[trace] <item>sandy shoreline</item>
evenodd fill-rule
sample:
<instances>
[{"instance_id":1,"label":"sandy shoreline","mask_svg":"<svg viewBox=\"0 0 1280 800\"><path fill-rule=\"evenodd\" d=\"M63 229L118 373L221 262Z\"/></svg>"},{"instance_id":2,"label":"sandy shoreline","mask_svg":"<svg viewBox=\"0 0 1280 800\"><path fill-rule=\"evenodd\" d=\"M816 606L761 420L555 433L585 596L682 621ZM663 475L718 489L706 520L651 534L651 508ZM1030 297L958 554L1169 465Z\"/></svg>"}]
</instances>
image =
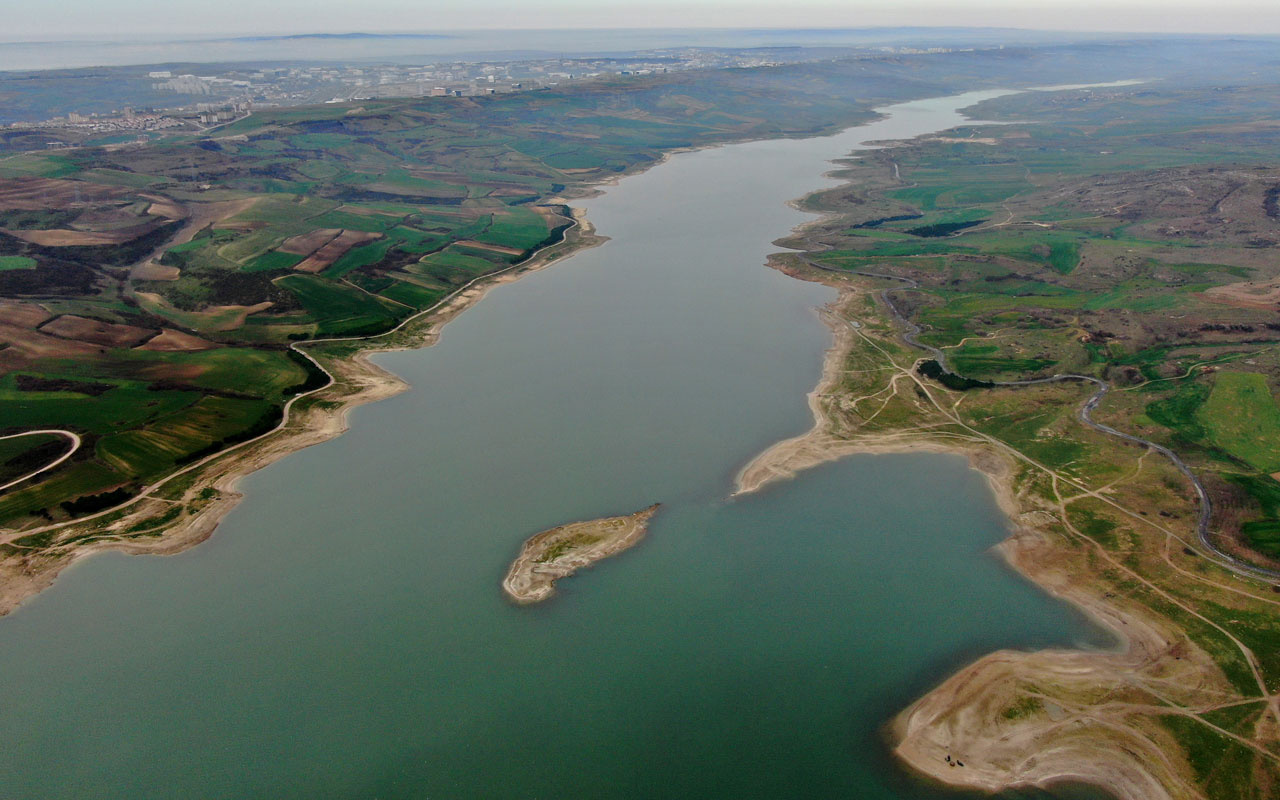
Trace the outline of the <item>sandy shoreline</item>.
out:
<instances>
[{"instance_id":1,"label":"sandy shoreline","mask_svg":"<svg viewBox=\"0 0 1280 800\"><path fill-rule=\"evenodd\" d=\"M114 549L131 554L170 555L179 553L208 539L223 519L244 497L238 490L240 479L294 452L332 439L349 430L349 415L356 407L386 399L410 388L404 380L374 364L369 357L377 353L416 349L433 346L447 322L477 303L494 288L547 267L579 251L603 244L608 239L597 235L581 209L571 208L573 223L562 241L552 244L510 269L478 280L429 311L411 318L390 333L351 341L357 352L345 358L305 353L332 375L335 381L307 398L305 407L295 407L283 428L212 457L188 476L181 471L164 480L189 485L173 498L167 488L130 503L122 512L109 511L86 519L47 528L57 530L63 543L51 552L33 547L30 556L11 553L0 561L0 616L13 612L27 599L52 585L62 570L96 553ZM159 535L128 534L176 505L186 508L178 520L158 526ZM17 531L6 536L12 549L15 541L48 529ZM595 184L573 194L575 199L599 193ZM327 345L322 340L304 344L308 349ZM209 499L201 495L211 487L217 494ZM547 202L569 204L571 200L558 198Z\"/></svg>"},{"instance_id":2,"label":"sandy shoreline","mask_svg":"<svg viewBox=\"0 0 1280 800\"><path fill-rule=\"evenodd\" d=\"M994 652L965 667L901 712L887 728L894 754L914 770L942 784L991 792L1080 781L1103 786L1122 800L1159 800L1202 796L1181 765L1173 762L1151 738L1087 708L1059 709L1043 718L1010 720L1005 717L1009 707L1028 686L1051 685L1086 696L1103 687L1123 684L1137 674L1158 674L1161 681L1177 680L1211 693L1222 690L1211 679L1220 673L1213 661L1167 622L1134 604L1111 600L1105 586L1078 569L1061 536L1052 531L1051 514L1018 492L1014 458L983 442L939 437L927 431L906 430L849 437L839 435L821 400L837 390L841 370L855 339L854 329L839 313L860 293L838 285L842 295L821 313L833 336L819 383L808 396L815 423L807 433L774 444L746 464L737 475L735 495L754 492L803 471L850 455L925 452L963 455L985 477L1014 531L995 550L1009 566L1054 596L1072 604L1118 638L1114 651L1047 650Z\"/></svg>"},{"instance_id":3,"label":"sandy shoreline","mask_svg":"<svg viewBox=\"0 0 1280 800\"><path fill-rule=\"evenodd\" d=\"M175 497L165 497L168 490L127 502L122 510L111 509L79 520L19 531L0 532L0 546L10 551L0 558L0 618L12 612L25 600L49 587L63 570L87 556L110 549L133 554L169 555L179 553L208 539L223 519L241 500L238 480L296 451L333 439L348 430L348 416L355 407L394 396L410 387L401 378L371 363L370 354L424 348L435 343L444 324L479 301L492 289L607 241L609 237L598 235L582 209L572 207L572 201L596 197L625 178L664 164L676 155L779 137L750 136L739 139L665 150L655 161L638 164L606 179L572 186L559 196L545 198L540 204L569 206L574 223L561 242L555 243L505 271L482 277L447 299L438 307L410 317L390 332L347 341L358 347L350 357L325 359L323 366L334 378L334 383L304 398L315 402L292 412L294 418L283 428L237 445L176 472L147 488L148 495L161 483L193 484ZM155 536L126 533L169 511L174 504L185 504L190 511L158 527ZM48 551L43 547L22 548L16 541L33 534L57 530L60 542ZM880 117L874 109L870 118L828 131L794 138L834 135ZM301 343L300 352L317 361L308 348L325 345L323 340ZM216 489L216 498L201 497L200 489Z\"/></svg>"},{"instance_id":4,"label":"sandy shoreline","mask_svg":"<svg viewBox=\"0 0 1280 800\"><path fill-rule=\"evenodd\" d=\"M833 334L818 385L808 396L815 423L809 432L773 445L746 464L737 475L734 495L753 492L810 468L853 454L924 452L962 454L984 475L1015 531L996 550L1012 567L1048 592L1075 605L1118 637L1121 646L1110 652L1055 650L993 653L959 671L900 713L891 726L895 754L912 768L946 785L991 791L1072 780L1101 784L1124 800L1200 797L1187 775L1148 738L1081 709L1060 708L1046 719L1008 720L1001 716L1020 687L1039 682L1080 687L1081 692L1099 684L1122 683L1131 673L1159 666L1161 679L1205 683L1205 692L1217 691L1206 676L1217 670L1211 658L1191 647L1163 620L1142 612L1138 605L1111 603L1097 584L1071 570L1061 540L1041 518L1045 511L1019 494L1012 457L985 444L944 439L925 431L906 430L847 438L837 433L821 399L838 388L839 375L857 335L839 311L857 293L833 283L842 295L821 315ZM60 529L106 537L88 544L68 544L58 556L6 557L0 564L0 616L52 583L61 570L90 554L110 549L140 554L173 554L205 541L242 497L237 488L243 477L293 452L331 439L348 430L348 416L355 407L390 397L409 388L401 378L371 363L371 354L431 346L445 323L483 298L489 290L603 241L575 208L575 226L564 239L511 270L480 281L387 338L353 342L354 355L322 359L336 380L297 413L287 428L243 449L212 460L176 497L145 498L127 512ZM185 510L158 538L122 538L176 502ZM574 197L589 197L633 172L574 191ZM715 144L668 152L638 171L666 162L676 153L722 146ZM796 236L820 219L797 225ZM207 486L218 490L212 498L201 496ZM1179 663L1169 662L1175 649Z\"/></svg>"}]
</instances>

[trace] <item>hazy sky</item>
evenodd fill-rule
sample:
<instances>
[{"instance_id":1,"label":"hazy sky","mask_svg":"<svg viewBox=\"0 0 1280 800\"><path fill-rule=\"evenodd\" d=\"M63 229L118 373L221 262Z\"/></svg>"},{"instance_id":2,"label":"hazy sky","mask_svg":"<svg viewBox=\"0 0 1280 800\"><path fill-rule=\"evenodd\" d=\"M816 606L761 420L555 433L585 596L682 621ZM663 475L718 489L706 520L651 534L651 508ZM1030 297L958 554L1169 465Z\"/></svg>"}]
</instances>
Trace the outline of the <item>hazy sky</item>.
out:
<instances>
[{"instance_id":1,"label":"hazy sky","mask_svg":"<svg viewBox=\"0 0 1280 800\"><path fill-rule=\"evenodd\" d=\"M1225 0L1218 2L1166 0L972 0L680 0L325 0L46 0L39 2L7 0L0 40L49 39L93 35L113 38L132 35L373 31L485 28L648 27L857 27L887 25L950 25L1049 28L1077 30L1280 33L1280 0Z\"/></svg>"}]
</instances>

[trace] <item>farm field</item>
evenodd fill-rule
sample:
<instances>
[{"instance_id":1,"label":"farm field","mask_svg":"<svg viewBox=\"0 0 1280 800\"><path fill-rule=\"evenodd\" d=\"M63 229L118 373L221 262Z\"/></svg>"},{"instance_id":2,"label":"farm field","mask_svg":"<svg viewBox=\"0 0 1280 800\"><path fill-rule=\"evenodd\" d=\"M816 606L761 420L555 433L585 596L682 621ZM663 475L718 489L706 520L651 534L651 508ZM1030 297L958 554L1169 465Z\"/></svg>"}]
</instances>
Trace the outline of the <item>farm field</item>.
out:
<instances>
[{"instance_id":1,"label":"farm field","mask_svg":"<svg viewBox=\"0 0 1280 800\"><path fill-rule=\"evenodd\" d=\"M777 265L844 290L831 315L839 360L812 399L831 450L960 449L989 475L1016 528L1001 550L1015 566L1126 634L1126 652L999 654L969 667L937 717L915 731L957 728L967 743L976 729L1001 746L1030 741L1048 759L1078 752L1051 746L1071 727L1099 758L1132 759L1186 796L1259 800L1280 783L1280 628L1276 614L1280 564L1280 260L1279 90L1260 69L1239 86L1224 79L1256 64L1221 61L1217 73L1165 80L1179 60L1063 47L842 60L598 82L498 97L379 100L266 110L221 128L138 143L17 154L0 162L0 436L43 428L73 431L83 445L59 467L0 492L0 571L35 592L87 545L161 549L165 533L191 534L234 503L232 477L342 430L342 410L395 390L356 355L384 334L387 346L416 346L477 293L475 282L561 255L575 244L573 199L681 149L759 138L813 136L869 119L885 103L976 89L1149 75L1142 85L1022 92L971 109L976 122L839 163L843 183L801 201L824 215L789 239ZM57 438L0 439L0 476L18 477L57 457ZM924 743L917 766L946 763ZM265 434L234 458L218 455ZM441 315L401 328L439 306Z\"/></svg>"},{"instance_id":2,"label":"farm field","mask_svg":"<svg viewBox=\"0 0 1280 800\"><path fill-rule=\"evenodd\" d=\"M1212 675L1239 707L1280 687L1280 625L1274 612L1280 561L1280 299L1267 293L1280 277L1276 152L1280 111L1272 92L1258 87L1228 91L1160 84L1014 95L985 102L971 111L978 118L1011 121L1003 126L968 126L870 153L838 173L850 183L809 196L806 207L831 215L785 244L808 253L778 257L788 268L851 291L837 313L858 323L832 390L822 396L823 434L842 442L915 441L1004 453L1014 460L1004 476L1020 533L1007 548L1018 567L1087 606L1172 625L1180 656L1121 666L1113 678L1135 688L1117 717L1096 691L1117 666L1083 657L1079 684L1064 679L1051 658L1001 666L997 657L980 660L929 697L933 726L988 731L996 742L1031 736L1042 753L1060 739L1046 704L1083 708L1091 742L1127 747L1183 754L1190 762L1188 796L1261 799L1280 779L1274 711L1235 719L1187 684L1172 695L1140 689L1149 679L1163 682L1193 652L1207 660L1195 676ZM1081 408L1092 392L1081 380L1006 386L1065 374L1099 380L1108 390L1091 413L1094 421L1170 449L1205 488L1211 513L1204 543L1198 532L1201 507L1195 488L1166 455L1081 424ZM929 772L921 742L907 737L908 760ZM907 344L904 333L942 354L946 364ZM1228 571L1221 556L1264 572ZM1168 705L1205 710L1188 716L1164 713ZM1218 109L1208 122L1196 111Z\"/></svg>"},{"instance_id":3,"label":"farm field","mask_svg":"<svg viewBox=\"0 0 1280 800\"><path fill-rule=\"evenodd\" d=\"M1110 63L1084 68L1053 51L988 52L978 58L832 61L745 70L709 70L587 82L572 88L473 98L382 99L309 108L266 109L205 134L178 133L143 144L10 154L0 165L0 297L18 301L0 327L0 380L20 372L41 386L69 378L105 387L99 394L10 386L0 406L0 434L61 415L63 425L87 433L116 397L146 392L147 401L120 414L129 431L156 438L166 425L186 428L174 435L230 441L257 429L258 422L237 414L213 428L193 427L169 406L181 398L184 408L216 393L245 394L280 409L302 380L284 352L301 342L388 332L477 279L510 269L563 238L572 225L570 199L591 185L655 163L673 149L755 138L814 135L869 119L876 105L1005 81L1011 61L1044 80L1166 63L1155 51L1115 50ZM915 221L866 230L889 254L927 233L935 248L946 249L950 232L970 233L974 247L1067 274L1089 259L1101 233L1088 227L1017 239L982 231L988 210L1025 189L1024 165L969 164L935 184L893 189L894 208L919 207ZM0 525L29 527L64 521L110 500L134 496L163 461L125 447L104 461L96 444L60 468L0 497ZM1011 279L1003 297L957 297L934 312L939 321L964 318L978 306L1013 315L1024 302ZM196 381L202 368L188 360L207 351L239 362L240 385L213 389ZM1129 308L1147 287L1127 284L1099 301L1060 287L1050 289L1063 307L1094 302ZM972 351L972 367L999 371L1053 360L1037 354L1009 364ZM845 264L878 262L882 255L840 252ZM1167 247L1157 236L1134 231L1145 247ZM165 448L177 462L191 454L183 447ZM1141 302L1174 303L1174 291ZM125 356L149 352L150 362Z\"/></svg>"},{"instance_id":4,"label":"farm field","mask_svg":"<svg viewBox=\"0 0 1280 800\"><path fill-rule=\"evenodd\" d=\"M1093 120L1137 92L1161 96L1170 119L1158 134L1145 127L1140 135L1104 127L1085 138L1077 128L1016 125L966 129L888 150L851 169L869 200L820 237L826 249L814 261L827 269L899 276L919 282L919 291L898 293L898 301L923 328L919 340L946 351L951 369L977 380L1019 380L1072 371L1105 379L1124 392L1111 419L1189 454L1223 512L1217 536L1257 558L1276 551L1257 537L1272 527L1262 496L1279 490L1277 450L1280 327L1273 314L1280 306L1222 291L1275 280L1277 265L1267 250L1279 241L1269 194L1280 176L1265 154L1271 134L1235 130L1210 138L1181 113L1203 99L1193 91L1132 89L1082 92L1053 107L1060 116L1073 100ZM997 117L1027 105L1032 94L987 101L974 114ZM896 168L905 189L884 178L885 168ZM830 206L832 193L813 197L814 207Z\"/></svg>"},{"instance_id":5,"label":"farm field","mask_svg":"<svg viewBox=\"0 0 1280 800\"><path fill-rule=\"evenodd\" d=\"M17 529L60 523L116 505L183 466L273 427L289 397L320 382L317 370L289 348L299 342L376 335L390 330L479 278L510 269L563 238L574 221L562 195L656 161L670 148L763 136L807 134L866 119L873 98L852 101L838 74L803 74L808 90L792 92L797 75L780 71L749 80L718 72L473 100L383 100L341 107L266 109L206 136L177 134L145 145L8 156L0 168L0 297L11 299L0 326L0 436L38 426L65 428L85 436L85 445L68 463L0 494L0 526ZM884 95L925 90L887 82ZM0 453L19 467L36 456ZM739 108L742 116L725 116L721 106Z\"/></svg>"}]
</instances>

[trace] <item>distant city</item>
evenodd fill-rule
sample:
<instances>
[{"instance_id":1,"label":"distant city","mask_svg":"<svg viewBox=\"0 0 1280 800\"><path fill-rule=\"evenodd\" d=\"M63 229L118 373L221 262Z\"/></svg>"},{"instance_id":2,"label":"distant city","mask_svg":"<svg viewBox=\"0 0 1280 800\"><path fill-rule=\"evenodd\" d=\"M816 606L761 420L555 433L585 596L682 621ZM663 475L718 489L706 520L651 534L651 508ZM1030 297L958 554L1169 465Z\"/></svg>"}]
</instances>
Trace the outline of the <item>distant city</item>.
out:
<instances>
[{"instance_id":1,"label":"distant city","mask_svg":"<svg viewBox=\"0 0 1280 800\"><path fill-rule=\"evenodd\" d=\"M688 70L759 67L843 57L879 57L888 54L940 53L987 48L968 48L879 46L863 48L756 48L746 49L692 48L645 51L620 56L498 61L445 61L418 65L309 63L199 65L199 72L173 68L117 68L121 98L146 96L146 102L107 110L75 110L43 119L12 121L0 126L1 131L60 131L71 136L53 138L44 145L51 149L88 144L119 142L121 134L137 133L144 139L161 132L203 132L242 118L256 109L409 97L475 97L549 88L572 82L614 80ZM61 73L31 73L64 80L78 79L78 70Z\"/></svg>"}]
</instances>

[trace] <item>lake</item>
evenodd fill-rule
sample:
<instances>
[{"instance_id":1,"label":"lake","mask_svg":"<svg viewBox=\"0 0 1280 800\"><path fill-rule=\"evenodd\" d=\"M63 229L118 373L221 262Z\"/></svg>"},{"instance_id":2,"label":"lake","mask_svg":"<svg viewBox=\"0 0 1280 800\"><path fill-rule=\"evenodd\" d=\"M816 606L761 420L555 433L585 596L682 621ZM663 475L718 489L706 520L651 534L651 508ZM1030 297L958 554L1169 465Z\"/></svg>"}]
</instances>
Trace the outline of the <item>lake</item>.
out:
<instances>
[{"instance_id":1,"label":"lake","mask_svg":"<svg viewBox=\"0 0 1280 800\"><path fill-rule=\"evenodd\" d=\"M811 425L805 394L817 383L830 334L814 313L834 292L763 267L774 240L808 217L784 204L832 181L821 174L864 141L911 136L960 124L956 109L993 95L989 92L898 105L881 121L825 138L754 142L683 154L580 203L608 243L497 289L445 328L437 346L375 358L413 385L411 392L355 411L348 435L296 454L244 480L245 499L207 543L169 559L106 554L83 562L1 624L0 794L7 798L103 797L566 798L952 798L960 795L918 783L895 766L880 735L886 720L951 671L994 648L1105 643L1080 615L1017 576L989 551L1009 530L984 480L959 457L926 454L851 457L752 495L729 499L735 472L758 451ZM634 511L664 503L641 545L560 583L558 595L539 607L514 607L498 583L525 537L556 524Z\"/></svg>"}]
</instances>

